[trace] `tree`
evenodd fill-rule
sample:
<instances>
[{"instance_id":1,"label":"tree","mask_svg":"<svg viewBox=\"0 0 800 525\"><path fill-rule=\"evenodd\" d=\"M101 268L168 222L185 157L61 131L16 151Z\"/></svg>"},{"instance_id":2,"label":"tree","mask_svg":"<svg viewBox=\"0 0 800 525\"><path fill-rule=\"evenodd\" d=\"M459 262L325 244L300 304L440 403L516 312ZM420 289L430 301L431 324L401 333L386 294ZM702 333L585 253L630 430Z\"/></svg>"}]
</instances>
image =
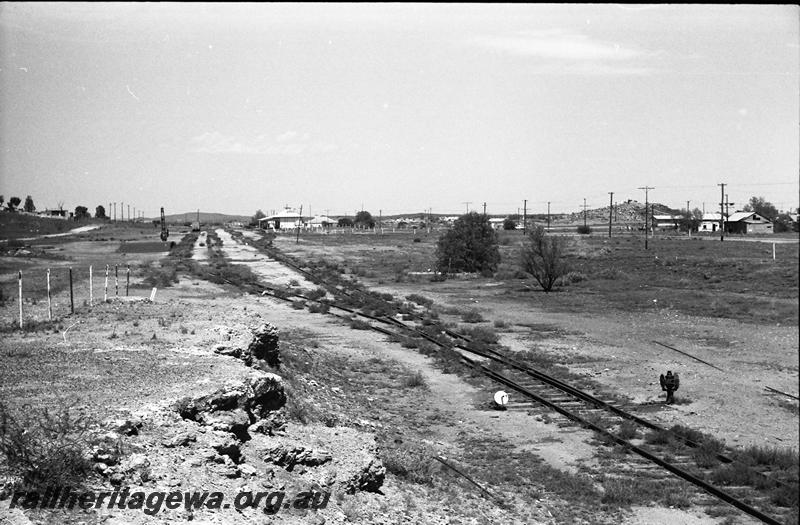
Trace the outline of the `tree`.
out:
<instances>
[{"instance_id":1,"label":"tree","mask_svg":"<svg viewBox=\"0 0 800 525\"><path fill-rule=\"evenodd\" d=\"M74 216L75 220L81 220L91 218L91 216L88 211L88 208L84 206L76 206Z\"/></svg>"},{"instance_id":2,"label":"tree","mask_svg":"<svg viewBox=\"0 0 800 525\"><path fill-rule=\"evenodd\" d=\"M517 222L512 218L508 217L504 220L503 225L503 229L506 230L515 230L517 226Z\"/></svg>"},{"instance_id":3,"label":"tree","mask_svg":"<svg viewBox=\"0 0 800 525\"><path fill-rule=\"evenodd\" d=\"M101 205L100 205L96 207L96 210L95 217L99 219L106 219L107 217L106 218L105 208Z\"/></svg>"},{"instance_id":4,"label":"tree","mask_svg":"<svg viewBox=\"0 0 800 525\"><path fill-rule=\"evenodd\" d=\"M698 231L700 225L702 221L702 210L696 208L690 212L688 211L682 211L678 223L681 231Z\"/></svg>"},{"instance_id":5,"label":"tree","mask_svg":"<svg viewBox=\"0 0 800 525\"><path fill-rule=\"evenodd\" d=\"M773 231L776 233L791 231L798 231L798 224L789 213L779 213L773 221Z\"/></svg>"},{"instance_id":6,"label":"tree","mask_svg":"<svg viewBox=\"0 0 800 525\"><path fill-rule=\"evenodd\" d=\"M552 289L558 278L568 273L569 269L563 257L564 247L564 238L548 235L542 226L535 226L531 231L523 247L521 255L521 264L523 271L531 274L547 294Z\"/></svg>"},{"instance_id":7,"label":"tree","mask_svg":"<svg viewBox=\"0 0 800 525\"><path fill-rule=\"evenodd\" d=\"M250 225L254 226L258 226L259 224L259 219L265 218L266 216L262 210L258 209L252 217L250 223Z\"/></svg>"},{"instance_id":8,"label":"tree","mask_svg":"<svg viewBox=\"0 0 800 525\"><path fill-rule=\"evenodd\" d=\"M355 225L360 228L370 229L375 227L375 221L369 212L362 210L357 213L355 217Z\"/></svg>"},{"instance_id":9,"label":"tree","mask_svg":"<svg viewBox=\"0 0 800 525\"><path fill-rule=\"evenodd\" d=\"M349 218L345 217L338 219L337 224L338 227L352 227L354 224L353 220Z\"/></svg>"},{"instance_id":10,"label":"tree","mask_svg":"<svg viewBox=\"0 0 800 525\"><path fill-rule=\"evenodd\" d=\"M8 202L7 204L7 208L11 211L15 211L21 202L21 199L18 197L11 197Z\"/></svg>"},{"instance_id":11,"label":"tree","mask_svg":"<svg viewBox=\"0 0 800 525\"><path fill-rule=\"evenodd\" d=\"M436 266L438 271L443 272L461 271L466 272L494 272L500 261L500 257L497 234L491 226L488 217L476 212L471 212L458 218L451 229L441 235L437 242L436 255Z\"/></svg>"},{"instance_id":12,"label":"tree","mask_svg":"<svg viewBox=\"0 0 800 525\"><path fill-rule=\"evenodd\" d=\"M3 195L0 195L0 206L1 208L4 202L5 202L4 197Z\"/></svg>"},{"instance_id":13,"label":"tree","mask_svg":"<svg viewBox=\"0 0 800 525\"><path fill-rule=\"evenodd\" d=\"M771 203L765 200L764 197L760 197L752 196L748 204L744 206L743 211L754 212L771 220L775 220L778 217L779 213L776 207Z\"/></svg>"},{"instance_id":14,"label":"tree","mask_svg":"<svg viewBox=\"0 0 800 525\"><path fill-rule=\"evenodd\" d=\"M27 212L32 213L36 210L32 197L28 195L25 200L24 207L24 211Z\"/></svg>"}]
</instances>

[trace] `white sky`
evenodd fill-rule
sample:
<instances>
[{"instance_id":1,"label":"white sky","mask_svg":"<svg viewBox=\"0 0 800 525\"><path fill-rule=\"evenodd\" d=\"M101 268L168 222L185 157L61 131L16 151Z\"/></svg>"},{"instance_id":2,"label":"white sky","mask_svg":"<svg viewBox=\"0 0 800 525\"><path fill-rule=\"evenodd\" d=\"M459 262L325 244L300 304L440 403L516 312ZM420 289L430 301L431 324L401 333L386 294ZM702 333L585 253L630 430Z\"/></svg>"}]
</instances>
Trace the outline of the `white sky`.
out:
<instances>
[{"instance_id":1,"label":"white sky","mask_svg":"<svg viewBox=\"0 0 800 525\"><path fill-rule=\"evenodd\" d=\"M799 6L695 5L390 4L6 3L0 4L0 195L32 197L40 210L63 200L66 208L124 202L153 217L163 205L169 214L200 210L249 215L304 204L304 213L351 214L362 207L377 215L411 212L458 213L487 204L488 213L516 212L527 198L529 211L577 211L585 198L590 207L606 206L612 190L616 201L645 198L641 186L652 186L650 200L673 206L717 209L722 181L736 207L758 194L782 209L797 208L800 192L800 53Z\"/></svg>"}]
</instances>

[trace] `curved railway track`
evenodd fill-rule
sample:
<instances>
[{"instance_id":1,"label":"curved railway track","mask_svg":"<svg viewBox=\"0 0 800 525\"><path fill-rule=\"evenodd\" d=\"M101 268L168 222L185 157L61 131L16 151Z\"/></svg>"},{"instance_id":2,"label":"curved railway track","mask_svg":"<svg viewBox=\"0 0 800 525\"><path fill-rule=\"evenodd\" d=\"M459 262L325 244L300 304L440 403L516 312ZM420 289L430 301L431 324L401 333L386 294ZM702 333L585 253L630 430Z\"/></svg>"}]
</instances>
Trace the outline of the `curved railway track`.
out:
<instances>
[{"instance_id":1,"label":"curved railway track","mask_svg":"<svg viewBox=\"0 0 800 525\"><path fill-rule=\"evenodd\" d=\"M764 469L754 471L755 482L750 485L722 486L712 480L720 465L730 468L741 465L730 453L718 448L708 448L685 433L664 428L634 413L637 408L606 401L496 350L473 344L470 338L437 326L438 336L390 316L375 316L352 307L353 300L366 293L358 289L348 290L328 282L302 267L286 255L273 248L255 246L274 259L300 273L332 295L332 300L326 297L314 298L261 283L252 283L265 295L291 302L297 299L326 305L345 313L326 312L349 322L356 318L364 319L369 328L391 337L411 337L424 339L440 348L455 348L461 350L461 361L507 388L577 424L595 431L604 441L618 445L642 459L633 468L638 476L663 479L671 474L685 480L714 498L729 504L763 523L779 525L791 521L792 507L781 507L772 502L774 490L798 491L797 481L780 479L779 473ZM646 432L661 438L653 443L634 436L641 436ZM699 453L704 453L703 466L699 466L696 458ZM419 321L421 316L407 313L405 318Z\"/></svg>"}]
</instances>

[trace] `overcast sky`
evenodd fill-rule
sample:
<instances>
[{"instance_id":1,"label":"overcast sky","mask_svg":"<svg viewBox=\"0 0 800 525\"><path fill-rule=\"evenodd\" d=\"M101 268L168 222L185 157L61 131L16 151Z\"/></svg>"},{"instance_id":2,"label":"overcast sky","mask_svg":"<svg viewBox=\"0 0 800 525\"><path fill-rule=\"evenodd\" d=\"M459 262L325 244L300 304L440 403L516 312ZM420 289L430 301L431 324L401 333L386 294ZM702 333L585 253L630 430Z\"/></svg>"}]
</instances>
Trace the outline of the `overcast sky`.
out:
<instances>
[{"instance_id":1,"label":"overcast sky","mask_svg":"<svg viewBox=\"0 0 800 525\"><path fill-rule=\"evenodd\" d=\"M783 210L799 206L799 17L798 6L398 4L5 3L0 4L0 195L32 197L40 210L64 202L65 208L124 202L153 217L163 205L169 214L200 210L249 215L303 205L305 213L351 214L363 208L383 215L410 212L459 213L486 205L489 213L516 212L527 198L529 211L579 211L585 197L590 207L606 206L612 190L616 200L644 200L643 186L651 186L650 200L676 207L718 207L721 182L736 206L759 194Z\"/></svg>"}]
</instances>

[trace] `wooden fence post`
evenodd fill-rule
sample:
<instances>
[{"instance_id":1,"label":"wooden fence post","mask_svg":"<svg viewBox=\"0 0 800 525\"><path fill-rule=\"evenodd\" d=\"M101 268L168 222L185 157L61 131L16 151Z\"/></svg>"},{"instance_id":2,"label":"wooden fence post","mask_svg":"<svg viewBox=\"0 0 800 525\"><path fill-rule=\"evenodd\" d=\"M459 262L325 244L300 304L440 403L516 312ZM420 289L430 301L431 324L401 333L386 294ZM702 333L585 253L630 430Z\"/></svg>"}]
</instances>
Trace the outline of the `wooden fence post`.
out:
<instances>
[{"instance_id":1,"label":"wooden fence post","mask_svg":"<svg viewBox=\"0 0 800 525\"><path fill-rule=\"evenodd\" d=\"M18 292L19 300L19 317L20 315L19 323L20 329L23 329L23 305L22 282L22 275L21 271L18 271L18 284L19 294Z\"/></svg>"},{"instance_id":2,"label":"wooden fence post","mask_svg":"<svg viewBox=\"0 0 800 525\"><path fill-rule=\"evenodd\" d=\"M108 298L108 282L109 266L107 263L106 268L105 276L104 291L104 303L107 302Z\"/></svg>"},{"instance_id":3,"label":"wooden fence post","mask_svg":"<svg viewBox=\"0 0 800 525\"><path fill-rule=\"evenodd\" d=\"M118 273L118 267L119 266L115 265L115 297L118 297L119 293Z\"/></svg>"},{"instance_id":4,"label":"wooden fence post","mask_svg":"<svg viewBox=\"0 0 800 525\"><path fill-rule=\"evenodd\" d=\"M130 271L130 267L128 266L127 266L126 271L126 296L130 295L129 294Z\"/></svg>"},{"instance_id":5,"label":"wooden fence post","mask_svg":"<svg viewBox=\"0 0 800 525\"><path fill-rule=\"evenodd\" d=\"M92 307L93 305L93 269L92 265L90 265L89 270L89 306Z\"/></svg>"},{"instance_id":6,"label":"wooden fence post","mask_svg":"<svg viewBox=\"0 0 800 525\"><path fill-rule=\"evenodd\" d=\"M74 314L74 305L73 284L73 276L72 269L70 266L69 270L69 274L70 296L70 306L71 314Z\"/></svg>"},{"instance_id":7,"label":"wooden fence post","mask_svg":"<svg viewBox=\"0 0 800 525\"><path fill-rule=\"evenodd\" d=\"M52 322L52 314L51 293L51 282L50 278L51 272L49 268L47 270L47 290L48 312L48 320Z\"/></svg>"}]
</instances>

